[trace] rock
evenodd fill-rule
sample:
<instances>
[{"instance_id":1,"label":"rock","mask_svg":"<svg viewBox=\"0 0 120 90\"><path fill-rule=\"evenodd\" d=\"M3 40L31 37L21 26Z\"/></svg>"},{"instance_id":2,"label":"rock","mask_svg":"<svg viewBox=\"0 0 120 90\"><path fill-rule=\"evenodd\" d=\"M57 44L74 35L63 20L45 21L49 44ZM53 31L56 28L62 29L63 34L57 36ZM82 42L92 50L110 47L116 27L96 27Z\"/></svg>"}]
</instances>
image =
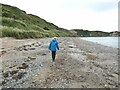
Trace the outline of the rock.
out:
<instances>
[{"instance_id":1,"label":"rock","mask_svg":"<svg viewBox=\"0 0 120 90\"><path fill-rule=\"evenodd\" d=\"M35 60L37 58L35 57L27 57L31 60Z\"/></svg>"},{"instance_id":2,"label":"rock","mask_svg":"<svg viewBox=\"0 0 120 90\"><path fill-rule=\"evenodd\" d=\"M40 66L43 67L42 63Z\"/></svg>"},{"instance_id":3,"label":"rock","mask_svg":"<svg viewBox=\"0 0 120 90\"><path fill-rule=\"evenodd\" d=\"M30 60L31 59L27 59L26 61L25 59L25 62L29 62Z\"/></svg>"},{"instance_id":4,"label":"rock","mask_svg":"<svg viewBox=\"0 0 120 90\"><path fill-rule=\"evenodd\" d=\"M32 43L32 45L35 45L35 43Z\"/></svg>"},{"instance_id":5,"label":"rock","mask_svg":"<svg viewBox=\"0 0 120 90\"><path fill-rule=\"evenodd\" d=\"M9 74L13 75L19 72L17 71L19 70L14 70L9 72L11 73Z\"/></svg>"},{"instance_id":6,"label":"rock","mask_svg":"<svg viewBox=\"0 0 120 90\"><path fill-rule=\"evenodd\" d=\"M39 43L39 46L41 46L41 43Z\"/></svg>"},{"instance_id":7,"label":"rock","mask_svg":"<svg viewBox=\"0 0 120 90\"><path fill-rule=\"evenodd\" d=\"M27 47L28 48L32 47L32 45L28 44Z\"/></svg>"},{"instance_id":8,"label":"rock","mask_svg":"<svg viewBox=\"0 0 120 90\"><path fill-rule=\"evenodd\" d=\"M5 79L0 83L3 85L7 83L7 80Z\"/></svg>"},{"instance_id":9,"label":"rock","mask_svg":"<svg viewBox=\"0 0 120 90\"><path fill-rule=\"evenodd\" d=\"M6 78L9 76L9 71L7 71L3 73L3 77Z\"/></svg>"},{"instance_id":10,"label":"rock","mask_svg":"<svg viewBox=\"0 0 120 90\"><path fill-rule=\"evenodd\" d=\"M25 63L22 64L23 68L27 68L29 66Z\"/></svg>"},{"instance_id":11,"label":"rock","mask_svg":"<svg viewBox=\"0 0 120 90\"><path fill-rule=\"evenodd\" d=\"M71 45L69 45L69 48L75 48L77 46Z\"/></svg>"},{"instance_id":12,"label":"rock","mask_svg":"<svg viewBox=\"0 0 120 90\"><path fill-rule=\"evenodd\" d=\"M26 48L23 49L26 51L28 51L28 49Z\"/></svg>"},{"instance_id":13,"label":"rock","mask_svg":"<svg viewBox=\"0 0 120 90\"><path fill-rule=\"evenodd\" d=\"M29 50L35 50L35 48L29 48Z\"/></svg>"},{"instance_id":14,"label":"rock","mask_svg":"<svg viewBox=\"0 0 120 90\"><path fill-rule=\"evenodd\" d=\"M13 76L12 79L16 79L16 80L20 79L26 74L28 73L24 72L19 72L19 73Z\"/></svg>"},{"instance_id":15,"label":"rock","mask_svg":"<svg viewBox=\"0 0 120 90\"><path fill-rule=\"evenodd\" d=\"M43 54L43 56L47 54L43 53L42 56Z\"/></svg>"},{"instance_id":16,"label":"rock","mask_svg":"<svg viewBox=\"0 0 120 90\"><path fill-rule=\"evenodd\" d=\"M107 75L110 77L115 77L111 74Z\"/></svg>"},{"instance_id":17,"label":"rock","mask_svg":"<svg viewBox=\"0 0 120 90\"><path fill-rule=\"evenodd\" d=\"M6 48L2 48L0 49L4 49Z\"/></svg>"},{"instance_id":18,"label":"rock","mask_svg":"<svg viewBox=\"0 0 120 90\"><path fill-rule=\"evenodd\" d=\"M80 85L82 86L83 89L84 87L84 85Z\"/></svg>"},{"instance_id":19,"label":"rock","mask_svg":"<svg viewBox=\"0 0 120 90\"><path fill-rule=\"evenodd\" d=\"M13 68L11 65L9 68Z\"/></svg>"},{"instance_id":20,"label":"rock","mask_svg":"<svg viewBox=\"0 0 120 90\"><path fill-rule=\"evenodd\" d=\"M24 50L23 49L23 47L19 47L15 50L20 51Z\"/></svg>"},{"instance_id":21,"label":"rock","mask_svg":"<svg viewBox=\"0 0 120 90\"><path fill-rule=\"evenodd\" d=\"M106 83L105 86L106 87L107 87Z\"/></svg>"},{"instance_id":22,"label":"rock","mask_svg":"<svg viewBox=\"0 0 120 90\"><path fill-rule=\"evenodd\" d=\"M119 72L118 71L113 73L115 73L115 74L119 75Z\"/></svg>"},{"instance_id":23,"label":"rock","mask_svg":"<svg viewBox=\"0 0 120 90\"><path fill-rule=\"evenodd\" d=\"M24 48L28 45L24 45L21 47L25 47Z\"/></svg>"},{"instance_id":24,"label":"rock","mask_svg":"<svg viewBox=\"0 0 120 90\"><path fill-rule=\"evenodd\" d=\"M118 78L118 74L112 74L112 76Z\"/></svg>"},{"instance_id":25,"label":"rock","mask_svg":"<svg viewBox=\"0 0 120 90\"><path fill-rule=\"evenodd\" d=\"M90 66L90 69L92 69L92 66Z\"/></svg>"},{"instance_id":26,"label":"rock","mask_svg":"<svg viewBox=\"0 0 120 90\"><path fill-rule=\"evenodd\" d=\"M115 83L111 80L107 80L108 85L115 85Z\"/></svg>"},{"instance_id":27,"label":"rock","mask_svg":"<svg viewBox=\"0 0 120 90\"><path fill-rule=\"evenodd\" d=\"M4 50L2 50L1 53L2 55L8 52Z\"/></svg>"},{"instance_id":28,"label":"rock","mask_svg":"<svg viewBox=\"0 0 120 90\"><path fill-rule=\"evenodd\" d=\"M118 83L117 85L116 83L115 87L119 87Z\"/></svg>"},{"instance_id":29,"label":"rock","mask_svg":"<svg viewBox=\"0 0 120 90\"><path fill-rule=\"evenodd\" d=\"M41 46L41 44L37 42L37 43L34 44L35 47L37 47Z\"/></svg>"},{"instance_id":30,"label":"rock","mask_svg":"<svg viewBox=\"0 0 120 90\"><path fill-rule=\"evenodd\" d=\"M18 67L18 69L25 69L29 66L25 63L23 63L22 66Z\"/></svg>"},{"instance_id":31,"label":"rock","mask_svg":"<svg viewBox=\"0 0 120 90\"><path fill-rule=\"evenodd\" d=\"M11 68L18 66L16 65L14 65L12 66L8 67Z\"/></svg>"}]
</instances>

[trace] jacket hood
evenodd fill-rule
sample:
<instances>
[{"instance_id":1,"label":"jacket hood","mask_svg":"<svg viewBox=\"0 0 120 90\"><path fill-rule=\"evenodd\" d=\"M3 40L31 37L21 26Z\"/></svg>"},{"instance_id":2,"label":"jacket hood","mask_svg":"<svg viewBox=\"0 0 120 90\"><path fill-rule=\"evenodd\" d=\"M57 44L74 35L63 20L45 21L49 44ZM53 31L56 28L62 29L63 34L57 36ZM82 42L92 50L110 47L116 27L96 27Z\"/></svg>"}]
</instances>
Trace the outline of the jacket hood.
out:
<instances>
[{"instance_id":1,"label":"jacket hood","mask_svg":"<svg viewBox=\"0 0 120 90\"><path fill-rule=\"evenodd\" d=\"M56 39L53 39L52 42L56 42Z\"/></svg>"}]
</instances>

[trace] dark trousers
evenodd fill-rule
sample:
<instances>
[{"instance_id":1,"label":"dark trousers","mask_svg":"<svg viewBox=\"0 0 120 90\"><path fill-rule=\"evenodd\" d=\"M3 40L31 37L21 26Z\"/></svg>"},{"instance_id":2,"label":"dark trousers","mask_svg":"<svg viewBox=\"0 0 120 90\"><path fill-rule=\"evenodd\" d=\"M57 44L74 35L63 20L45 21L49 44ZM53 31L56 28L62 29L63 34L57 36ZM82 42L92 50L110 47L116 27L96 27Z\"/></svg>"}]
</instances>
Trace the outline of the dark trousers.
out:
<instances>
[{"instance_id":1,"label":"dark trousers","mask_svg":"<svg viewBox=\"0 0 120 90\"><path fill-rule=\"evenodd\" d=\"M52 51L52 60L55 61L56 51Z\"/></svg>"}]
</instances>

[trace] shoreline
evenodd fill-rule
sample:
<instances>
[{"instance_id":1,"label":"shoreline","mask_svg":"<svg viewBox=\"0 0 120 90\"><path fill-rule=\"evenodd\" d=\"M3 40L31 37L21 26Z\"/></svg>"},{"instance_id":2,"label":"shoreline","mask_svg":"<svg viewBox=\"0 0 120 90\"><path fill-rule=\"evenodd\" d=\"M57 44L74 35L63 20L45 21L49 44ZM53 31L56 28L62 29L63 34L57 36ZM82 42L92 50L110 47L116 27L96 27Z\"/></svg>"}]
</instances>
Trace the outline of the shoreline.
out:
<instances>
[{"instance_id":1,"label":"shoreline","mask_svg":"<svg viewBox=\"0 0 120 90\"><path fill-rule=\"evenodd\" d=\"M86 38L82 37L81 39L85 40L96 43L106 46L115 48L119 48L118 43L119 37L84 37Z\"/></svg>"},{"instance_id":2,"label":"shoreline","mask_svg":"<svg viewBox=\"0 0 120 90\"><path fill-rule=\"evenodd\" d=\"M53 63L51 59L51 55L48 51L48 45L51 39L52 38L32 39L21 39L3 38L2 45L2 51L1 55L2 59L3 77L2 81L0 83L2 83L4 88L8 87L21 88L46 88L44 87L53 88L118 88L118 49L105 46L91 42L83 40L77 37L58 37L58 41L59 43L60 49L57 53L56 61L54 66Z\"/></svg>"}]
</instances>

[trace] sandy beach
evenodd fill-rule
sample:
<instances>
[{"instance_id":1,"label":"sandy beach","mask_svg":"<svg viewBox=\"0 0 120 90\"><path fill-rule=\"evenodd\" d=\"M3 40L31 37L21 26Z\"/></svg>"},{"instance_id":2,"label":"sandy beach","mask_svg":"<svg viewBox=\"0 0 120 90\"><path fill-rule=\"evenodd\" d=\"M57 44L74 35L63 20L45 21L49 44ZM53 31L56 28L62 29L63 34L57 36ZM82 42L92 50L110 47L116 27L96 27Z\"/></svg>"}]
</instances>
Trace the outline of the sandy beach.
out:
<instances>
[{"instance_id":1,"label":"sandy beach","mask_svg":"<svg viewBox=\"0 0 120 90\"><path fill-rule=\"evenodd\" d=\"M81 39L77 37L72 38L70 37L59 37L58 40L59 45L60 49L57 53L57 55L55 63L53 63L51 58L51 54L48 49L48 45L51 40L51 38L36 39L21 39L5 38L1 38L2 42L0 57L1 61L1 69L0 67L1 73L0 86L3 88L118 88L119 84L118 83L118 49L101 45L96 43L89 42Z\"/></svg>"}]
</instances>

